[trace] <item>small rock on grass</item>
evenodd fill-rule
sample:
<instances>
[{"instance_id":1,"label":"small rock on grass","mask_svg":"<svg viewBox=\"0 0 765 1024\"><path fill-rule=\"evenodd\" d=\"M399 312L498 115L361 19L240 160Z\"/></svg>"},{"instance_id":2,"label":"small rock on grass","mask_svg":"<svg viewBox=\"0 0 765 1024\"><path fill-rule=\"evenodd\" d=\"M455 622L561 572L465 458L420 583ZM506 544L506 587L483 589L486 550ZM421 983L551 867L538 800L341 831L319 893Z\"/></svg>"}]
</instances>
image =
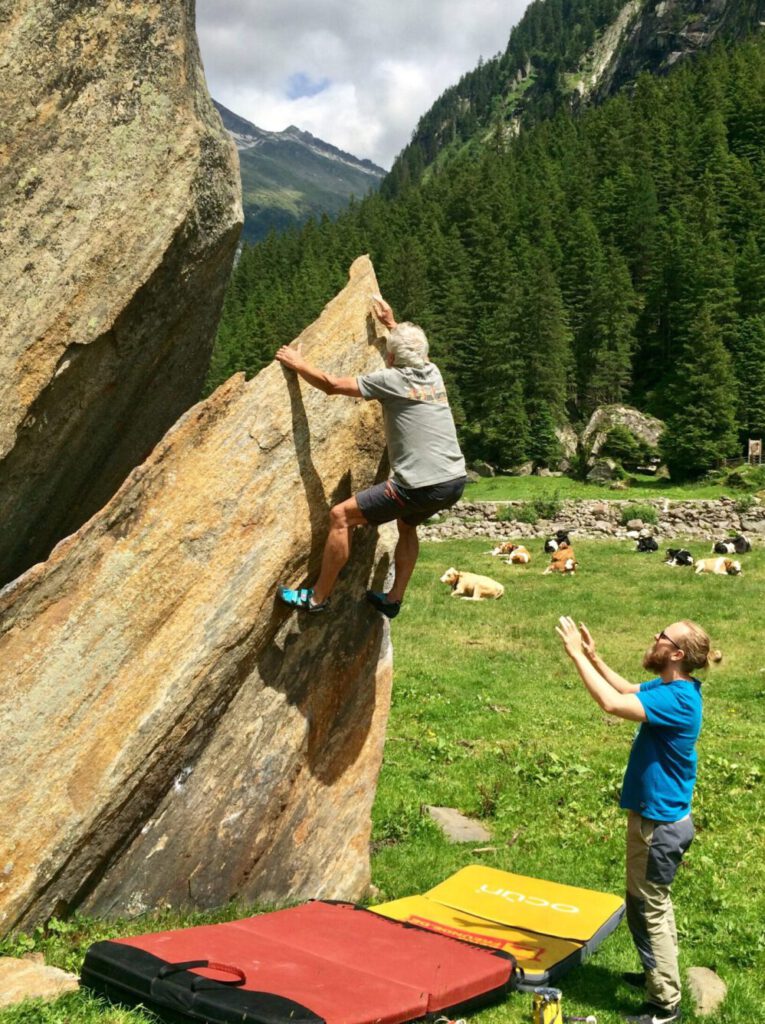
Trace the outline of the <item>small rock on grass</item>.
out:
<instances>
[{"instance_id":1,"label":"small rock on grass","mask_svg":"<svg viewBox=\"0 0 765 1024\"><path fill-rule=\"evenodd\" d=\"M455 809L425 805L424 810L440 827L449 841L453 843L476 842L485 842L491 839L491 835L480 822L463 815Z\"/></svg>"},{"instance_id":2,"label":"small rock on grass","mask_svg":"<svg viewBox=\"0 0 765 1024\"><path fill-rule=\"evenodd\" d=\"M78 990L79 982L76 976L54 967L48 966L35 960L4 957L0 959L0 1007L10 1006L28 999L55 1000L63 994Z\"/></svg>"},{"instance_id":3,"label":"small rock on grass","mask_svg":"<svg viewBox=\"0 0 765 1024\"><path fill-rule=\"evenodd\" d=\"M727 993L727 985L713 970L703 967L691 967L687 973L687 983L698 1015L706 1016L714 1012L723 1002Z\"/></svg>"}]
</instances>

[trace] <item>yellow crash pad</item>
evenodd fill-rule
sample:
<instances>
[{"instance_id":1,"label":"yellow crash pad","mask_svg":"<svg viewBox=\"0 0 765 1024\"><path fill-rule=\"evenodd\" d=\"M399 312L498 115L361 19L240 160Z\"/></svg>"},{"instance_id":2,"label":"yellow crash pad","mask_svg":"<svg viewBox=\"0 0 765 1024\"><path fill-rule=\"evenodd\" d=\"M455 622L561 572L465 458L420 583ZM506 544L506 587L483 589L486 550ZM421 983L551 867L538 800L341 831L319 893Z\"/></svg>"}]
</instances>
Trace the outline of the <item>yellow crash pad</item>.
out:
<instances>
[{"instance_id":1,"label":"yellow crash pad","mask_svg":"<svg viewBox=\"0 0 765 1024\"><path fill-rule=\"evenodd\" d=\"M525 986L548 983L581 961L617 926L624 912L623 899L612 895L519 875L480 865L472 865L461 870L423 895L404 898L371 908L376 913L469 942L512 954L525 972Z\"/></svg>"},{"instance_id":2,"label":"yellow crash pad","mask_svg":"<svg viewBox=\"0 0 765 1024\"><path fill-rule=\"evenodd\" d=\"M587 942L623 905L622 898L612 895L519 875L480 865L470 865L427 892L427 898L444 906L491 921L528 931L582 943Z\"/></svg>"}]
</instances>

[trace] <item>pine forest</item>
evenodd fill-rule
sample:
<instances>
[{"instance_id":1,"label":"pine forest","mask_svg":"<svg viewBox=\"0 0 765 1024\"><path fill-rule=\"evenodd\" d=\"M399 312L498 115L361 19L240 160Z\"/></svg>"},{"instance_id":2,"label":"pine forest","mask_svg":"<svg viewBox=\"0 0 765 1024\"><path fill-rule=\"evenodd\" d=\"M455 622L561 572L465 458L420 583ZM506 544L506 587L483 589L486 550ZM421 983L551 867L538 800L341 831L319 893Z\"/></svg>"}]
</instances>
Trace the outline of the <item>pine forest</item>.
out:
<instances>
[{"instance_id":1,"label":"pine forest","mask_svg":"<svg viewBox=\"0 0 765 1024\"><path fill-rule=\"evenodd\" d=\"M383 291L399 319L420 323L430 338L431 356L445 374L466 454L508 468L530 459L543 466L557 458L556 426L584 421L599 404L627 402L666 421L661 452L675 478L693 477L742 452L747 437L761 437L765 428L765 42L752 39L734 46L719 45L664 77L642 74L631 90L576 112L569 103L515 135L498 127L482 150L433 164L417 180L403 181L350 206L335 222L326 218L243 250L229 288L208 381L209 391L238 370L253 375L269 361L278 346L292 340L345 283L349 264L361 253L371 253Z\"/></svg>"}]
</instances>

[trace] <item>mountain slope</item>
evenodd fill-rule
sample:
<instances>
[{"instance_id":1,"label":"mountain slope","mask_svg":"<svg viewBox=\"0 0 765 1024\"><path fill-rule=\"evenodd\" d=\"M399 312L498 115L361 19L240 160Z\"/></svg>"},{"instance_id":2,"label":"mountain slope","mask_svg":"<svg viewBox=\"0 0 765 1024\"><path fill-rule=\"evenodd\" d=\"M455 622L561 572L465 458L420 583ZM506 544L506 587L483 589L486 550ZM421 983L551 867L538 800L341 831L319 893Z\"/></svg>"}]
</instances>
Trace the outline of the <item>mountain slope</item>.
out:
<instances>
[{"instance_id":1,"label":"mountain slope","mask_svg":"<svg viewBox=\"0 0 765 1024\"><path fill-rule=\"evenodd\" d=\"M584 423L596 406L628 402L668 422L663 454L677 475L694 475L739 452L743 440L765 434L765 35L750 41L716 47L662 75L641 74L636 87L575 112L567 105L498 149L484 147L479 159L455 159L447 169L389 199L377 193L333 221L246 250L237 266L224 311L207 386L214 386L236 370L257 371L330 297L348 262L361 250L372 254L383 291L400 317L423 325L434 357L445 373L466 454L507 468L530 460L546 466L558 460L556 428L567 421Z\"/></svg>"},{"instance_id":2,"label":"mountain slope","mask_svg":"<svg viewBox=\"0 0 765 1024\"><path fill-rule=\"evenodd\" d=\"M368 160L361 160L293 126L282 132L264 131L216 102L216 107L239 152L245 220L243 238L251 243L261 240L273 229L279 231L303 222L311 216L325 213L332 217L345 208L351 196L362 197L378 186L386 172Z\"/></svg>"},{"instance_id":3,"label":"mountain slope","mask_svg":"<svg viewBox=\"0 0 765 1024\"><path fill-rule=\"evenodd\" d=\"M458 84L445 91L420 121L409 145L400 153L382 187L383 194L392 196L419 179L430 166L446 162L467 149L501 148L521 129L548 119L560 108L577 107L589 100L601 101L633 82L642 71L665 72L686 56L708 48L715 40L734 41L758 30L765 17L765 0L533 0L511 34L506 50L464 76Z\"/></svg>"}]
</instances>

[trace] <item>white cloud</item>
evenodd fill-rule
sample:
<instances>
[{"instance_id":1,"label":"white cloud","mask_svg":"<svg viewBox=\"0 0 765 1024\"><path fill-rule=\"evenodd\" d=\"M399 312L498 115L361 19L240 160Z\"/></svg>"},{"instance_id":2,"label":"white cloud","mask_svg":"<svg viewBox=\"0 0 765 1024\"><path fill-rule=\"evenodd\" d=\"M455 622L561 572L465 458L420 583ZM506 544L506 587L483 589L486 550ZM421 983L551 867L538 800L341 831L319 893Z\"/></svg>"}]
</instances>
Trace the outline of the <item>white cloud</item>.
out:
<instances>
[{"instance_id":1,"label":"white cloud","mask_svg":"<svg viewBox=\"0 0 765 1024\"><path fill-rule=\"evenodd\" d=\"M359 157L367 157L387 168L409 139L419 118L442 92L478 63L479 56L490 57L505 48L511 27L520 17L528 0L429 0L424 4L394 0L292 0L197 0L197 27L210 93L222 104L266 130L281 130L291 123ZM321 92L289 99L297 75L316 83L329 82Z\"/></svg>"}]
</instances>

